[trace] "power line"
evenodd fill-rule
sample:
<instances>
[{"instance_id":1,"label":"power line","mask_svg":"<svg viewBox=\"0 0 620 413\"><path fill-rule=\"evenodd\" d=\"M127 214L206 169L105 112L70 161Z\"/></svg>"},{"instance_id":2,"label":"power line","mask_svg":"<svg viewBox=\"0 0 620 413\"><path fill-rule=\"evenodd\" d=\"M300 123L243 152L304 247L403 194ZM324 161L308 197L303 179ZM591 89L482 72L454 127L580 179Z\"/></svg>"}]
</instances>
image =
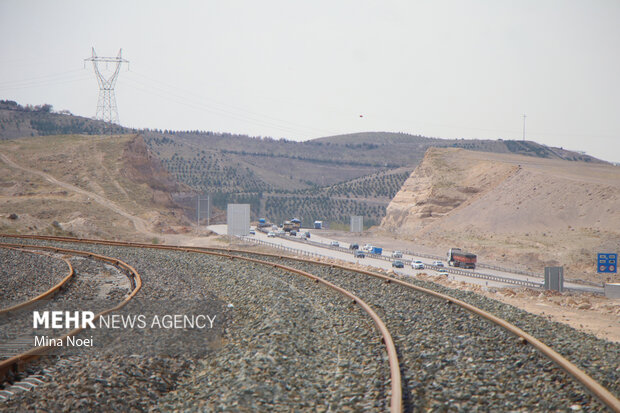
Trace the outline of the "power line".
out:
<instances>
[{"instance_id":1,"label":"power line","mask_svg":"<svg viewBox=\"0 0 620 413\"><path fill-rule=\"evenodd\" d=\"M54 85L71 82L84 80L88 78L83 69L36 77L27 79L7 81L0 82L0 90L8 90L30 88L34 88L42 86Z\"/></svg>"},{"instance_id":2,"label":"power line","mask_svg":"<svg viewBox=\"0 0 620 413\"><path fill-rule=\"evenodd\" d=\"M327 131L313 126L305 125L293 122L266 114L250 110L237 106L218 101L203 95L199 95L194 92L183 89L149 77L145 75L133 71L129 72L130 76L137 76L139 79L134 78L133 80L142 84L147 87L156 89L164 93L168 93L183 99L191 100L195 103L201 105L210 110L219 112L226 115L233 115L253 122L257 121L269 126L276 126L282 129L297 130L305 133L311 130L320 133L327 133ZM163 86L154 85L156 83Z\"/></svg>"},{"instance_id":3,"label":"power line","mask_svg":"<svg viewBox=\"0 0 620 413\"><path fill-rule=\"evenodd\" d=\"M173 102L199 111L208 112L224 116L247 123L278 129L289 134L298 134L307 132L303 126L289 126L276 122L263 119L258 116L253 116L243 113L241 113L207 104L197 99L187 97L174 92L171 92L162 88L145 83L137 79L123 79L121 82L133 88L138 91L160 97L168 102ZM290 125L296 125L289 122Z\"/></svg>"}]
</instances>

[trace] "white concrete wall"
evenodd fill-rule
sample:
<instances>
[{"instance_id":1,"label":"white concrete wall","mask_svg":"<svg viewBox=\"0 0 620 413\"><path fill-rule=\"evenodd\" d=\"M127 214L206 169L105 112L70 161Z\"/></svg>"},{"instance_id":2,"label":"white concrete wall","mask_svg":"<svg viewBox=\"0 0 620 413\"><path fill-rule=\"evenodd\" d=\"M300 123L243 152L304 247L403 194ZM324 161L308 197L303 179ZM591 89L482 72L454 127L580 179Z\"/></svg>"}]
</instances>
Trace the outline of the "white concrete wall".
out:
<instances>
[{"instance_id":1,"label":"white concrete wall","mask_svg":"<svg viewBox=\"0 0 620 413\"><path fill-rule=\"evenodd\" d=\"M239 236L249 234L250 224L250 204L228 204L227 209L227 221L228 235Z\"/></svg>"},{"instance_id":2,"label":"white concrete wall","mask_svg":"<svg viewBox=\"0 0 620 413\"><path fill-rule=\"evenodd\" d=\"M620 299L620 283L611 283L609 284L605 284L604 289L606 298L616 299Z\"/></svg>"}]
</instances>

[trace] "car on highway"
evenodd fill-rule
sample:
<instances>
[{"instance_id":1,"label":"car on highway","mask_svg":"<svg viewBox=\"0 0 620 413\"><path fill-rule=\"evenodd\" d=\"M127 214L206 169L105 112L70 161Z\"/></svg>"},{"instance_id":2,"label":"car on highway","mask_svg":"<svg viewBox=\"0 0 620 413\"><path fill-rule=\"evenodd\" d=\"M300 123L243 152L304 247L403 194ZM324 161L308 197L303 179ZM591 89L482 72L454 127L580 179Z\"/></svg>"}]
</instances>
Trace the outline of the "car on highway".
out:
<instances>
[{"instance_id":1,"label":"car on highway","mask_svg":"<svg viewBox=\"0 0 620 413\"><path fill-rule=\"evenodd\" d=\"M394 258L402 258L403 256L402 252L400 251L394 251L393 253L392 251L391 257Z\"/></svg>"},{"instance_id":2,"label":"car on highway","mask_svg":"<svg viewBox=\"0 0 620 413\"><path fill-rule=\"evenodd\" d=\"M442 262L440 261L433 261L433 265L432 263L433 266L442 267L444 266Z\"/></svg>"},{"instance_id":3,"label":"car on highway","mask_svg":"<svg viewBox=\"0 0 620 413\"><path fill-rule=\"evenodd\" d=\"M449 273L445 271L439 271L438 274L438 276L447 277L449 276Z\"/></svg>"},{"instance_id":4,"label":"car on highway","mask_svg":"<svg viewBox=\"0 0 620 413\"><path fill-rule=\"evenodd\" d=\"M349 245L349 249L354 250L359 250L359 245L356 243L352 243Z\"/></svg>"},{"instance_id":5,"label":"car on highway","mask_svg":"<svg viewBox=\"0 0 620 413\"><path fill-rule=\"evenodd\" d=\"M292 229L289 233L289 235L295 237L297 235L297 231L293 230Z\"/></svg>"},{"instance_id":6,"label":"car on highway","mask_svg":"<svg viewBox=\"0 0 620 413\"><path fill-rule=\"evenodd\" d=\"M249 233L250 235L254 235L256 234L255 230L251 229L250 228Z\"/></svg>"},{"instance_id":7,"label":"car on highway","mask_svg":"<svg viewBox=\"0 0 620 413\"><path fill-rule=\"evenodd\" d=\"M355 258L365 258L365 256L364 252L358 249L359 250L355 250L354 255Z\"/></svg>"},{"instance_id":8,"label":"car on highway","mask_svg":"<svg viewBox=\"0 0 620 413\"><path fill-rule=\"evenodd\" d=\"M392 267L397 268L404 268L404 264L403 262L399 260L396 260L392 262Z\"/></svg>"},{"instance_id":9,"label":"car on highway","mask_svg":"<svg viewBox=\"0 0 620 413\"><path fill-rule=\"evenodd\" d=\"M269 231L267 235L269 237L275 237L276 235L273 231Z\"/></svg>"},{"instance_id":10,"label":"car on highway","mask_svg":"<svg viewBox=\"0 0 620 413\"><path fill-rule=\"evenodd\" d=\"M331 241L330 246L335 247L339 247L340 245L338 241Z\"/></svg>"},{"instance_id":11,"label":"car on highway","mask_svg":"<svg viewBox=\"0 0 620 413\"><path fill-rule=\"evenodd\" d=\"M413 261L412 261L411 265L413 269L424 269L424 265L421 261L417 260Z\"/></svg>"}]
</instances>

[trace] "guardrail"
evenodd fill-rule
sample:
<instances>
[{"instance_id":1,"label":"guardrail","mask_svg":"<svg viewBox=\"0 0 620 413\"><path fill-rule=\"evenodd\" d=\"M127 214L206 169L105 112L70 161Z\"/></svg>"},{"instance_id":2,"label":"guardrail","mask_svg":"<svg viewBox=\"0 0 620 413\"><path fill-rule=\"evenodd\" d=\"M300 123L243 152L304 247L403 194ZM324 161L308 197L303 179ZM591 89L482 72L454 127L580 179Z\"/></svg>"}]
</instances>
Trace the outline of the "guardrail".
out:
<instances>
[{"instance_id":1,"label":"guardrail","mask_svg":"<svg viewBox=\"0 0 620 413\"><path fill-rule=\"evenodd\" d=\"M522 270L502 267L483 263L476 263L476 266L480 268L485 268L500 271L511 273L524 275L543 279L540 275L533 272ZM414 252L406 249L403 253L408 255L412 255L431 259L436 260L444 260L447 258L444 256L439 256L417 252Z\"/></svg>"},{"instance_id":2,"label":"guardrail","mask_svg":"<svg viewBox=\"0 0 620 413\"><path fill-rule=\"evenodd\" d=\"M456 268L449 267L437 266L425 264L425 269L429 268L436 271L443 271L454 274L476 278L499 282L533 288L540 288L544 286L544 282L538 282L526 280L513 279L511 278L494 275L468 271Z\"/></svg>"},{"instance_id":3,"label":"guardrail","mask_svg":"<svg viewBox=\"0 0 620 413\"><path fill-rule=\"evenodd\" d=\"M541 288L544 283L538 282L514 279L495 275L479 273L453 268L436 266L425 264L425 267L437 271L445 271L449 273L465 276L516 285L533 288ZM286 246L279 244L250 237L245 236L240 238L244 240L290 252L302 255L317 257L326 257L322 254L316 253ZM310 241L306 241L306 243L343 252L352 253L353 250L341 247L327 246L321 243ZM369 254L369 258L375 258L393 262L393 258L375 254ZM406 261L411 262L411 260L401 260Z\"/></svg>"},{"instance_id":4,"label":"guardrail","mask_svg":"<svg viewBox=\"0 0 620 413\"><path fill-rule=\"evenodd\" d=\"M539 274L532 272L513 268L509 268L483 263L478 263L475 265L479 268L484 268L511 273L529 276L543 280L543 277ZM341 247L336 247L326 244L310 240L311 239L300 240L293 237L281 237L285 239L290 239L298 242L302 242L319 247L332 249L353 254L352 250ZM403 250L403 255L408 255L442 261L446 259L446 256L441 256L408 250ZM373 258L382 259L387 261L391 261L398 259L402 261L406 264L410 264L412 260L404 258L393 258L388 256L372 254L365 251L367 254L372 255ZM256 229L262 232L267 233L264 228L258 228ZM275 236L279 237L281 236L277 235Z\"/></svg>"},{"instance_id":5,"label":"guardrail","mask_svg":"<svg viewBox=\"0 0 620 413\"><path fill-rule=\"evenodd\" d=\"M438 267L428 264L424 264L426 268L437 270L439 268L449 273L492 281L532 288L540 288L544 287L544 278L537 274L532 272L506 268L482 263L477 263L477 267L490 269L532 277L541 281L520 280L501 276L470 271L452 267ZM293 237L276 235L277 238L285 239L345 253L353 255L355 250L338 246L333 246L308 239L300 240ZM310 252L260 240L249 237L244 237L244 239L259 243L291 252L308 256L321 257L325 255ZM395 260L400 260L406 265L411 265L412 259L394 258L382 255L374 254L364 251L367 257L391 262ZM403 254L416 256L440 261L446 258L431 254L419 253L404 249ZM583 292L583 290L564 286L564 291ZM600 294L600 292L593 290L589 292ZM258 230L266 233L263 228ZM594 285L600 288L600 285Z\"/></svg>"},{"instance_id":6,"label":"guardrail","mask_svg":"<svg viewBox=\"0 0 620 413\"><path fill-rule=\"evenodd\" d=\"M297 249L274 243L250 237L244 236L239 237L244 240L249 241L256 243L260 245L264 245L285 251L307 256L316 257L324 257L324 255L320 254L299 249Z\"/></svg>"}]
</instances>

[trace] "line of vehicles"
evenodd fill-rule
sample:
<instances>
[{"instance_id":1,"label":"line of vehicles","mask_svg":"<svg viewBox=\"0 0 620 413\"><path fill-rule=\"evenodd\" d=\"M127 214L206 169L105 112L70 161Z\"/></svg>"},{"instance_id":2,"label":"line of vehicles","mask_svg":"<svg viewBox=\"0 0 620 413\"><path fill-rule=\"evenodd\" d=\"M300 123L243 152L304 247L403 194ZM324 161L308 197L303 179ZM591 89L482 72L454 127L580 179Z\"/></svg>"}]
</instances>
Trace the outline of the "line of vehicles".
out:
<instances>
[{"instance_id":1,"label":"line of vehicles","mask_svg":"<svg viewBox=\"0 0 620 413\"><path fill-rule=\"evenodd\" d=\"M259 228L263 228L271 226L271 230L267 234L268 237L275 237L279 235L284 235L297 236L298 231L302 239L307 239L311 237L310 231L301 232L301 220L296 218L286 221L279 227L270 223L264 218L260 218L258 224ZM450 248L447 254L447 262L449 266L458 267L468 269L475 269L477 260L477 255L463 251L459 248ZM348 249L353 250L354 258L365 258L366 254L375 255L383 255L383 248L367 244L360 248L359 243L351 243ZM391 258L393 258L392 267L397 268L404 268L405 264L402 260L403 256L402 251L396 250L391 253ZM425 264L419 260L413 260L410 265L414 269L425 269ZM431 266L437 269L444 266L443 262L439 260L434 260ZM314 229L322 229L322 221L314 221ZM330 247L340 247L340 243L334 240L330 242Z\"/></svg>"}]
</instances>

